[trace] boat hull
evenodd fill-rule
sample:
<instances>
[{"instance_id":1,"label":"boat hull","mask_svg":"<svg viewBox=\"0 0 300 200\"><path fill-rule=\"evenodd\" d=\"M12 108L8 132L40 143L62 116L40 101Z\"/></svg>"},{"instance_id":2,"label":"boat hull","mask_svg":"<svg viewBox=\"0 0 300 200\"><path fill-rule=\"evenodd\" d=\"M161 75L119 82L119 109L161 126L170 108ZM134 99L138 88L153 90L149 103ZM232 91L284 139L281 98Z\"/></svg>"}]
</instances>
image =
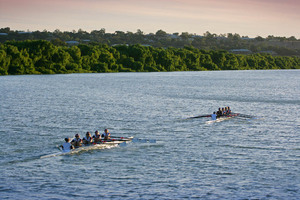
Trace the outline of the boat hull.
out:
<instances>
[{"instance_id":1,"label":"boat hull","mask_svg":"<svg viewBox=\"0 0 300 200\"><path fill-rule=\"evenodd\" d=\"M217 120L212 120L206 121L206 124L210 124L220 122L231 119L232 118L234 118L238 116L240 114L230 114L232 115L223 116L219 118L215 119Z\"/></svg>"},{"instance_id":2,"label":"boat hull","mask_svg":"<svg viewBox=\"0 0 300 200\"><path fill-rule=\"evenodd\" d=\"M48 155L42 156L39 158L46 158L60 156L74 154L81 152L93 150L98 149L106 149L115 147L123 143L126 143L132 141L133 137L128 137L130 138L116 138L109 140L104 140L100 143L88 145L83 145L80 147L73 149L69 151L64 151L61 149L60 149L61 151L60 152Z\"/></svg>"}]
</instances>

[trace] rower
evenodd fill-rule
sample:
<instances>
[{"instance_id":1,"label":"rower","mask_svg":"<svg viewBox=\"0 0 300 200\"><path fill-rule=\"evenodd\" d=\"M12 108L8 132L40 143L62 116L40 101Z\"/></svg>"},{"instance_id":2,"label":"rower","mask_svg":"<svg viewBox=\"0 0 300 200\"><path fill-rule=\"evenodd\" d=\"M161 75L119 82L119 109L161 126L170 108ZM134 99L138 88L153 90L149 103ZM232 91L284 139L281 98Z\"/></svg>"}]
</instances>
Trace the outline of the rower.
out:
<instances>
[{"instance_id":1,"label":"rower","mask_svg":"<svg viewBox=\"0 0 300 200\"><path fill-rule=\"evenodd\" d=\"M70 143L70 138L66 137L68 138L65 138L65 143L63 143L60 147L62 148L63 152L68 152L72 149L74 149L73 145Z\"/></svg>"},{"instance_id":2,"label":"rower","mask_svg":"<svg viewBox=\"0 0 300 200\"><path fill-rule=\"evenodd\" d=\"M211 119L214 120L218 119L217 118L216 112L213 112L212 116L211 114Z\"/></svg>"},{"instance_id":3,"label":"rower","mask_svg":"<svg viewBox=\"0 0 300 200\"><path fill-rule=\"evenodd\" d=\"M101 136L98 131L99 130L95 131L95 135L93 135L94 144L95 143L100 143L101 141Z\"/></svg>"},{"instance_id":4,"label":"rower","mask_svg":"<svg viewBox=\"0 0 300 200\"><path fill-rule=\"evenodd\" d=\"M222 111L220 107L217 112L217 117L218 119L221 115L222 117Z\"/></svg>"},{"instance_id":5,"label":"rower","mask_svg":"<svg viewBox=\"0 0 300 200\"><path fill-rule=\"evenodd\" d=\"M104 139L105 140L109 140L110 138L110 132L109 134L108 129L105 129L104 131L104 135L103 133L102 136Z\"/></svg>"},{"instance_id":6,"label":"rower","mask_svg":"<svg viewBox=\"0 0 300 200\"><path fill-rule=\"evenodd\" d=\"M226 111L224 111L224 115L228 115L228 108L226 106L224 110Z\"/></svg>"},{"instance_id":7,"label":"rower","mask_svg":"<svg viewBox=\"0 0 300 200\"><path fill-rule=\"evenodd\" d=\"M225 108L222 108L222 116L226 115L226 113Z\"/></svg>"},{"instance_id":8,"label":"rower","mask_svg":"<svg viewBox=\"0 0 300 200\"><path fill-rule=\"evenodd\" d=\"M227 113L230 114L231 114L231 110L229 106L226 108L228 108Z\"/></svg>"},{"instance_id":9,"label":"rower","mask_svg":"<svg viewBox=\"0 0 300 200\"><path fill-rule=\"evenodd\" d=\"M71 142L72 145L76 148L80 147L81 145L82 147L82 139L81 139L79 134L76 134L75 137Z\"/></svg>"},{"instance_id":10,"label":"rower","mask_svg":"<svg viewBox=\"0 0 300 200\"><path fill-rule=\"evenodd\" d=\"M85 145L89 145L93 142L93 138L91 136L90 132L87 132L85 137L83 138L83 142Z\"/></svg>"}]
</instances>

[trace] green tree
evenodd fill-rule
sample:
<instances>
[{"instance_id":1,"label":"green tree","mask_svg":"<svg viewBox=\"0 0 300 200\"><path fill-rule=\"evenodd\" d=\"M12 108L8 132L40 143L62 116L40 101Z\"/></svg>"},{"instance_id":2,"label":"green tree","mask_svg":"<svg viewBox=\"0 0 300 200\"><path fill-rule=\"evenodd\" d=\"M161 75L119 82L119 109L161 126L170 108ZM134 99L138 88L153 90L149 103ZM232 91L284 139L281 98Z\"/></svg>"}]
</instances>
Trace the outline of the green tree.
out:
<instances>
[{"instance_id":1,"label":"green tree","mask_svg":"<svg viewBox=\"0 0 300 200\"><path fill-rule=\"evenodd\" d=\"M258 67L258 63L257 59L253 56L249 56L248 58L247 56L247 62L250 69L257 69Z\"/></svg>"},{"instance_id":2,"label":"green tree","mask_svg":"<svg viewBox=\"0 0 300 200\"><path fill-rule=\"evenodd\" d=\"M155 35L158 37L163 38L167 36L167 33L164 31L160 29L160 30L157 31Z\"/></svg>"},{"instance_id":3,"label":"green tree","mask_svg":"<svg viewBox=\"0 0 300 200\"><path fill-rule=\"evenodd\" d=\"M99 73L110 72L110 70L108 68L108 64L106 63L98 62L100 63L93 64L92 69L92 70L97 72Z\"/></svg>"},{"instance_id":4,"label":"green tree","mask_svg":"<svg viewBox=\"0 0 300 200\"><path fill-rule=\"evenodd\" d=\"M214 62L218 67L219 68L223 68L224 66L224 64L226 60L226 52L224 51L211 51L210 54L213 64Z\"/></svg>"},{"instance_id":5,"label":"green tree","mask_svg":"<svg viewBox=\"0 0 300 200\"><path fill-rule=\"evenodd\" d=\"M0 48L0 75L8 75L8 71L10 63L10 60L8 56L7 58L7 54L6 51Z\"/></svg>"},{"instance_id":6,"label":"green tree","mask_svg":"<svg viewBox=\"0 0 300 200\"><path fill-rule=\"evenodd\" d=\"M143 63L139 61L135 61L132 66L131 68L136 71L139 72L140 72L144 71L144 67Z\"/></svg>"},{"instance_id":7,"label":"green tree","mask_svg":"<svg viewBox=\"0 0 300 200\"><path fill-rule=\"evenodd\" d=\"M237 70L239 68L239 64L238 60L236 56L232 54L227 54L226 56L226 60L224 64L224 69L227 70Z\"/></svg>"}]
</instances>

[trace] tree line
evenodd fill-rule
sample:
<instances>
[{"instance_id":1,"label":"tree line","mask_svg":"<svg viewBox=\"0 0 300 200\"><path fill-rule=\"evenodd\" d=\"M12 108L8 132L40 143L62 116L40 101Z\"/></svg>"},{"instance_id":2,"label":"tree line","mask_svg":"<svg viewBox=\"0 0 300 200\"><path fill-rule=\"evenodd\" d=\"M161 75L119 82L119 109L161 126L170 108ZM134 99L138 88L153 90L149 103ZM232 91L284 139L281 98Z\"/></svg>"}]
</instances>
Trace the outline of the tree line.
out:
<instances>
[{"instance_id":1,"label":"tree line","mask_svg":"<svg viewBox=\"0 0 300 200\"><path fill-rule=\"evenodd\" d=\"M214 70L223 70L278 69L300 69L300 58L289 56L273 56L265 54L239 55L220 50L200 50L191 46L187 46L183 48L176 48L172 47L166 48L147 46L143 46L139 44L131 45L122 45L110 46L101 43L81 44L71 47L55 45L48 41L42 40L28 40L24 41L9 41L0 45L0 75L7 75L34 74L53 74L76 73L94 73L117 72L149 72L172 71L191 71Z\"/></svg>"}]
</instances>

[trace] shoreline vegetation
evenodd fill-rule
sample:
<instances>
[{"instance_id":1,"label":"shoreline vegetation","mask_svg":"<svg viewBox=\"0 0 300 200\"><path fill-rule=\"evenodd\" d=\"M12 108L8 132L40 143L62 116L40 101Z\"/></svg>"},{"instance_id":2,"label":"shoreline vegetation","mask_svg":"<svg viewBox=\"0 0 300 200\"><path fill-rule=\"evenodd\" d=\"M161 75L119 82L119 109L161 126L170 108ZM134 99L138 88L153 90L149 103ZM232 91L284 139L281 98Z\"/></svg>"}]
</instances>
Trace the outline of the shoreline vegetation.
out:
<instances>
[{"instance_id":1,"label":"shoreline vegetation","mask_svg":"<svg viewBox=\"0 0 300 200\"><path fill-rule=\"evenodd\" d=\"M249 55L235 54L221 50L200 50L190 46L182 48L173 48L175 47L164 48L145 46L139 44L131 45L121 45L109 46L105 44L96 43L90 44L80 44L76 46L54 46L51 42L42 40L28 40L24 41L10 41L0 45L0 75L44 74L86 73L128 72L149 72L182 71L231 70L257 70L280 69L300 69L300 57L292 56L273 56L269 54L253 54Z\"/></svg>"},{"instance_id":2,"label":"shoreline vegetation","mask_svg":"<svg viewBox=\"0 0 300 200\"><path fill-rule=\"evenodd\" d=\"M136 33L117 31L114 33L105 33L105 29L88 33L82 30L70 32L62 32L56 29L53 33L46 31L25 32L13 31L8 28L0 28L0 75L45 74L90 73L129 72L154 72L177 71L250 70L295 69L300 69L300 41L293 36L289 38L269 36L265 39L261 37L251 38L245 36L241 37L237 34L224 34L218 35L207 32L202 36L185 33L180 34L178 33L169 34L161 30L158 31L154 34L144 34L140 29Z\"/></svg>"}]
</instances>

